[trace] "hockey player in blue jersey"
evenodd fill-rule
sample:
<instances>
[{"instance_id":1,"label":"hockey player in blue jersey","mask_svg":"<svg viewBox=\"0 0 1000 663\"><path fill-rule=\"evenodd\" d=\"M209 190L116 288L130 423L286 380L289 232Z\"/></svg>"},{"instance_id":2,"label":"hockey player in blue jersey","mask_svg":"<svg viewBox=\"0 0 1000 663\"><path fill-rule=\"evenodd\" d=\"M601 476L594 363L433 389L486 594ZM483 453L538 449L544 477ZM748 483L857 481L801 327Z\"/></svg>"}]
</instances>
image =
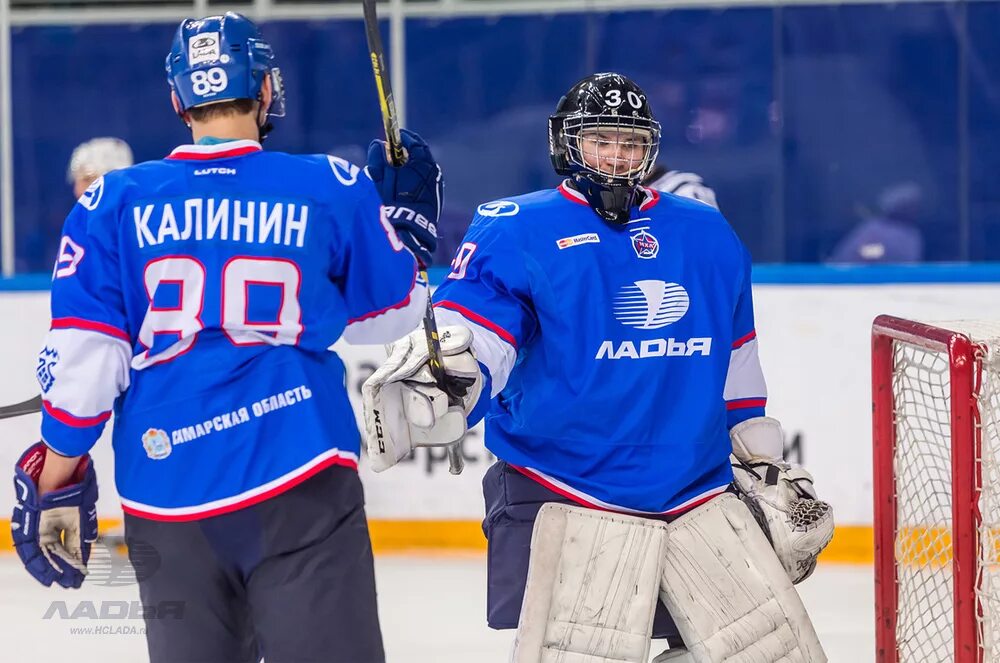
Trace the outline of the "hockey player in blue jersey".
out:
<instances>
[{"instance_id":1,"label":"hockey player in blue jersey","mask_svg":"<svg viewBox=\"0 0 1000 663\"><path fill-rule=\"evenodd\" d=\"M426 284L418 280L416 255L429 260L441 194L440 170L420 137L404 131L409 160L403 168L388 167L382 143L375 142L366 172L335 156L264 152L260 143L270 116L283 114L283 92L271 49L252 22L237 13L181 22L165 63L173 107L192 132L193 143L176 148L167 158L114 172L94 182L68 215L53 276L51 329L39 357L38 376L43 394L42 442L27 450L16 466L13 534L18 553L31 574L46 585L80 587L96 532L96 476L88 454L113 411L116 485L125 511L125 532L142 599L150 660L154 663L292 661L376 662L385 660L377 615L372 554L357 469L360 439L345 388L344 365L328 347L342 336L349 342L387 343L415 329L426 306ZM382 212L382 202L407 210L390 221Z\"/></svg>"},{"instance_id":2,"label":"hockey player in blue jersey","mask_svg":"<svg viewBox=\"0 0 1000 663\"><path fill-rule=\"evenodd\" d=\"M447 372L475 381L460 405L450 406L431 378L419 332L393 345L388 360L363 387L367 446L375 470L387 469L417 446L447 444L461 438L466 426L485 418L485 444L499 458L483 478L488 546L488 623L495 629L519 628L514 661L539 661L540 651L588 660L648 661L649 636L673 638L664 660L709 662L742 651L756 651L760 661L825 659L791 583L807 575L833 530L829 507L815 500L809 475L782 462L783 437L778 422L765 416L766 389L758 357L748 253L718 209L639 185L656 159L660 132L641 89L623 75L598 73L579 82L563 97L550 121L550 153L556 172L566 178L557 188L481 204L435 300ZM777 557L745 505L732 495L731 452L740 459L742 489L780 553ZM687 553L673 560L652 542L665 539L668 554L678 536ZM707 641L721 632L733 647L726 654ZM732 599L732 587L754 587L747 601ZM770 631L784 623L792 635L775 643ZM699 587L676 589L694 577ZM778 605L785 621L767 613Z\"/></svg>"}]
</instances>

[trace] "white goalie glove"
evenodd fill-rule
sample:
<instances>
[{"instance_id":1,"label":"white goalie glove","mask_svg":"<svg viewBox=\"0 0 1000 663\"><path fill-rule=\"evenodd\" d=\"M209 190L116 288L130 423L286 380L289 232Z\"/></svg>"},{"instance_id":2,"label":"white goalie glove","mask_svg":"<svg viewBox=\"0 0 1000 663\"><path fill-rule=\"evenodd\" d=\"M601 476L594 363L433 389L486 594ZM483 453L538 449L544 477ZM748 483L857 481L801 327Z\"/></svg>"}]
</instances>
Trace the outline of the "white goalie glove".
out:
<instances>
[{"instance_id":1,"label":"white goalie glove","mask_svg":"<svg viewBox=\"0 0 1000 663\"><path fill-rule=\"evenodd\" d=\"M388 359L363 385L362 393L366 449L374 471L380 472L396 464L419 446L448 446L460 442L467 431L467 415L478 401L483 385L483 377L477 360L471 349L473 337L469 329L459 326L446 326L439 330L444 369L449 376L465 380L470 385L458 404L450 405L448 395L437 386L428 364L429 354L424 332L421 328L387 347Z\"/></svg>"},{"instance_id":2,"label":"white goalie glove","mask_svg":"<svg viewBox=\"0 0 1000 663\"><path fill-rule=\"evenodd\" d=\"M756 417L740 423L730 431L733 448L733 469L735 481L741 497L756 517L793 583L798 583L807 578L815 568L818 555L829 544L834 532L833 509L828 503L817 499L812 476L802 468L795 467L781 459L783 436L779 421L769 417Z\"/></svg>"}]
</instances>

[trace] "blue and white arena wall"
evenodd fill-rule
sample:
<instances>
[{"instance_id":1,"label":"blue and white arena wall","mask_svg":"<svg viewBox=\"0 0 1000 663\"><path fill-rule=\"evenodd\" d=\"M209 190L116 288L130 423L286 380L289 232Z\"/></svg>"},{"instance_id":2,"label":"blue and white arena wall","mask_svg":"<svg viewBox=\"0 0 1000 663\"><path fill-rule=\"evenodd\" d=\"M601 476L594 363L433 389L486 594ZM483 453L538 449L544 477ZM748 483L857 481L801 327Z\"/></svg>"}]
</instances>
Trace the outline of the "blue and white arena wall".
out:
<instances>
[{"instance_id":1,"label":"blue and white arena wall","mask_svg":"<svg viewBox=\"0 0 1000 663\"><path fill-rule=\"evenodd\" d=\"M575 81L595 71L618 70L640 82L662 127L661 160L671 168L698 173L716 190L720 205L759 263L824 262L852 227L880 209L904 183L919 192L912 219L924 236L924 260L1000 261L1000 190L994 183L1000 164L1000 39L1000 0L823 3L813 0L437 0L380 2L389 66L404 124L427 137L447 177L440 259L449 261L477 204L555 184L547 151L546 121L560 97ZM118 136L130 142L138 160L160 159L189 135L171 109L162 65L178 20L216 4L166 7L12 9L10 88L11 118L11 165L0 198L12 196L12 212L1 217L0 247L4 274L44 271L52 263L62 222L73 201L64 173L73 147L94 136ZM286 86L288 114L276 122L267 147L296 152L333 152L358 163L381 128L358 2L309 3L255 1L243 5L273 44Z\"/></svg>"},{"instance_id":2,"label":"blue and white arena wall","mask_svg":"<svg viewBox=\"0 0 1000 663\"><path fill-rule=\"evenodd\" d=\"M802 463L814 474L820 495L834 505L839 529L826 561L871 562L872 487L870 377L870 329L873 318L882 313L929 321L964 319L1000 320L1000 264L973 266L938 266L847 268L800 266L757 266L754 291L761 358L769 387L768 411L785 425L789 457ZM415 548L485 549L478 523L483 515L480 480L492 459L483 446L481 430L472 431L464 444L468 467L462 476L450 476L443 454L421 449L414 460L379 475L361 465L376 548L382 551ZM4 320L0 346L0 404L18 402L37 392L34 376L35 358L49 323L46 290L31 290L46 282L45 277L24 277L0 282L0 320ZM22 449L38 437L38 415L0 422L0 476L10 468ZM100 517L112 528L121 515L114 488L111 444L105 435L93 452L101 484ZM335 347L346 362L350 392L357 406L360 384L385 357L381 346L352 347L340 343ZM11 511L12 493L0 491L0 519ZM0 548L7 529L0 529Z\"/></svg>"}]
</instances>

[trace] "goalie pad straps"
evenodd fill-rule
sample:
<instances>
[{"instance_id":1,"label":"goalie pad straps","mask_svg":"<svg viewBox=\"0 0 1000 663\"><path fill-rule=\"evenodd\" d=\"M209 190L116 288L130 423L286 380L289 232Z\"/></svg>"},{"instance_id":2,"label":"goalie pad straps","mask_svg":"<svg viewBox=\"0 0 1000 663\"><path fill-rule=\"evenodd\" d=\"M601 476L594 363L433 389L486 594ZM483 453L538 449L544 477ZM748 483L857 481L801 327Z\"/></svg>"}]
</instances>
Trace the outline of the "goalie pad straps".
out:
<instances>
[{"instance_id":1,"label":"goalie pad straps","mask_svg":"<svg viewBox=\"0 0 1000 663\"><path fill-rule=\"evenodd\" d=\"M761 530L744 504L732 494L724 494L682 516L667 526L667 542L660 594L686 643L691 663L825 663L827 659L803 604Z\"/></svg>"},{"instance_id":2,"label":"goalie pad straps","mask_svg":"<svg viewBox=\"0 0 1000 663\"><path fill-rule=\"evenodd\" d=\"M540 510L533 529L528 576L512 658L512 663L645 663L648 659L659 575L665 549L666 525L662 522L549 502Z\"/></svg>"}]
</instances>

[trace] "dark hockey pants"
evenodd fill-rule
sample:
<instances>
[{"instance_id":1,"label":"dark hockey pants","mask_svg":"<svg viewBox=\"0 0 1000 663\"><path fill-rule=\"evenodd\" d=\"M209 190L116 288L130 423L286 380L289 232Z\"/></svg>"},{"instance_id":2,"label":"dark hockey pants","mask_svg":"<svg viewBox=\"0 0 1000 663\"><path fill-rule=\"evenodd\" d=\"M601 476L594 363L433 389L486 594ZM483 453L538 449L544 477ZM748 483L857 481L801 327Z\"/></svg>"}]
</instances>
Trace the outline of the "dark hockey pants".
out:
<instances>
[{"instance_id":1,"label":"dark hockey pants","mask_svg":"<svg viewBox=\"0 0 1000 663\"><path fill-rule=\"evenodd\" d=\"M492 629L513 629L517 626L527 578L532 530L538 512L543 504L549 502L576 504L523 475L502 461L498 461L484 474L483 485L486 513L483 529L488 541L488 563L487 620ZM664 605L659 601L654 617L653 638L667 638L671 646L679 646L681 642L675 625Z\"/></svg>"},{"instance_id":2,"label":"dark hockey pants","mask_svg":"<svg viewBox=\"0 0 1000 663\"><path fill-rule=\"evenodd\" d=\"M385 660L377 612L372 550L364 512L362 486L355 470L333 466L282 494L238 511L193 522L159 522L126 515L125 524L130 559L136 568L147 630L150 663L257 663L263 655L268 663L381 663Z\"/></svg>"}]
</instances>

